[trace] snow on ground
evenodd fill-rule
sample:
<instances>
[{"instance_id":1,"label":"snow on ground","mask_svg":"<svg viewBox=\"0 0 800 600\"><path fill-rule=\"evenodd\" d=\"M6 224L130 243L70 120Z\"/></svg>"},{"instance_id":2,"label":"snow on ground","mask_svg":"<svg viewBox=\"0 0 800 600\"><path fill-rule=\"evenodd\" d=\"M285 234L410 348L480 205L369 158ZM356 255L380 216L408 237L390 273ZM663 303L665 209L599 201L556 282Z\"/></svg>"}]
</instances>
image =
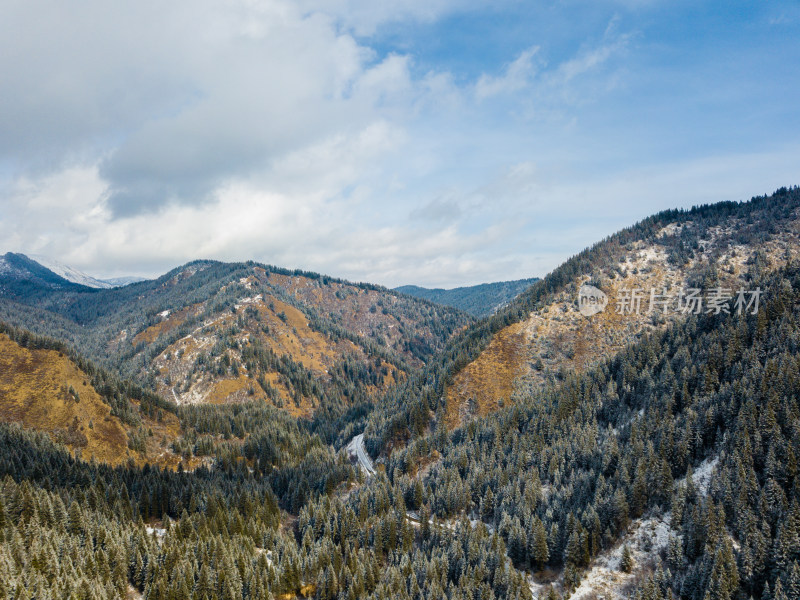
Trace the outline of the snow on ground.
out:
<instances>
[{"instance_id":1,"label":"snow on ground","mask_svg":"<svg viewBox=\"0 0 800 600\"><path fill-rule=\"evenodd\" d=\"M601 554L592 561L590 568L584 575L580 585L570 598L576 600L594 598L614 600L625 598L622 594L622 587L634 577L645 561L667 547L670 535L670 525L671 513L635 520L630 527L629 531L615 547ZM629 574L621 572L620 565L624 545L628 545L634 559L634 571Z\"/></svg>"},{"instance_id":2,"label":"snow on ground","mask_svg":"<svg viewBox=\"0 0 800 600\"><path fill-rule=\"evenodd\" d=\"M262 548L256 547L255 550L258 555L260 555L265 554L268 565L271 567L273 566L272 555L272 551L270 550L266 550Z\"/></svg>"},{"instance_id":3,"label":"snow on ground","mask_svg":"<svg viewBox=\"0 0 800 600\"><path fill-rule=\"evenodd\" d=\"M235 309L238 310L242 305L253 304L261 303L263 298L261 294L257 294L256 296L252 297L246 297L239 300L235 305Z\"/></svg>"},{"instance_id":4,"label":"snow on ground","mask_svg":"<svg viewBox=\"0 0 800 600\"><path fill-rule=\"evenodd\" d=\"M633 521L628 532L615 547L598 555L592 562L589 569L583 575L580 585L570 598L576 600L595 598L603 600L621 600L625 597L622 592L624 587L636 574L648 559L656 556L668 546L671 533L670 523L671 513ZM692 480L699 494L704 495L708 493L710 482L719 462L719 456L704 461L693 471ZM624 545L628 545L634 559L634 571L630 574L623 573L619 568ZM535 598L543 596L548 588L529 579L529 586ZM686 480L679 480L675 486L684 484Z\"/></svg>"},{"instance_id":5,"label":"snow on ground","mask_svg":"<svg viewBox=\"0 0 800 600\"><path fill-rule=\"evenodd\" d=\"M707 495L709 488L711 478L716 467L719 461L719 457L715 457L710 460L708 459L699 465L692 475L692 480L698 492L702 496Z\"/></svg>"},{"instance_id":6,"label":"snow on ground","mask_svg":"<svg viewBox=\"0 0 800 600\"><path fill-rule=\"evenodd\" d=\"M529 588L530 589L534 599L545 598L549 585L545 584L541 584L534 581L530 575L527 575L526 578Z\"/></svg>"},{"instance_id":7,"label":"snow on ground","mask_svg":"<svg viewBox=\"0 0 800 600\"><path fill-rule=\"evenodd\" d=\"M48 257L36 254L37 255L29 255L28 257L47 269L65 279L71 282L93 288L102 289L111 288L112 285L97 279L82 272L74 268L59 262Z\"/></svg>"},{"instance_id":8,"label":"snow on ground","mask_svg":"<svg viewBox=\"0 0 800 600\"><path fill-rule=\"evenodd\" d=\"M150 535L154 534L159 538L163 538L166 534L166 529L162 528L156 528L148 526L146 526L146 531L148 535Z\"/></svg>"},{"instance_id":9,"label":"snow on ground","mask_svg":"<svg viewBox=\"0 0 800 600\"><path fill-rule=\"evenodd\" d=\"M675 234L680 233L681 229L681 225L676 222L672 222L674 223L670 223L661 229L656 235L657 238L660 238Z\"/></svg>"}]
</instances>

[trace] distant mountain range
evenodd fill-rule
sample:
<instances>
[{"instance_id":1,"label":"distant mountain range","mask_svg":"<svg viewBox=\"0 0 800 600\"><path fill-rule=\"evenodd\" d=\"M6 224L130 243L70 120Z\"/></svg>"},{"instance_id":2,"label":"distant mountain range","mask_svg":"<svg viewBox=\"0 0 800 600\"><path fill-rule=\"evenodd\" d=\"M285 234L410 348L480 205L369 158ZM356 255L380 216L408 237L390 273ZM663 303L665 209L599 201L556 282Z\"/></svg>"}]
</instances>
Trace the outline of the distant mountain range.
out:
<instances>
[{"instance_id":1,"label":"distant mountain range","mask_svg":"<svg viewBox=\"0 0 800 600\"><path fill-rule=\"evenodd\" d=\"M407 285L394 288L396 291L440 304L457 308L477 317L489 316L507 304L519 294L540 278L530 278L517 280L482 284L451 289L433 288L426 288L413 285Z\"/></svg>"},{"instance_id":2,"label":"distant mountain range","mask_svg":"<svg viewBox=\"0 0 800 600\"><path fill-rule=\"evenodd\" d=\"M19 276L24 274L33 275L37 278L56 286L65 286L65 282L97 289L105 289L123 286L147 280L145 278L130 276L107 279L98 279L44 255L27 255L9 252L0 257L0 273L15 273ZM46 274L42 269L50 272Z\"/></svg>"}]
</instances>

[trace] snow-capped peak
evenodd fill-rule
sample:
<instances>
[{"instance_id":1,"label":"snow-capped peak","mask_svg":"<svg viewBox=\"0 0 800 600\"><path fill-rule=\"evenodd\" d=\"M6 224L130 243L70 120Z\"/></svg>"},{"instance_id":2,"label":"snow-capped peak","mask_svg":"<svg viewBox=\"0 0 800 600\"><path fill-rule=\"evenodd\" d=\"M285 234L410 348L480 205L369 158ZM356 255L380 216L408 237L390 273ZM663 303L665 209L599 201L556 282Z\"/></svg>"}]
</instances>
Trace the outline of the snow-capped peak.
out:
<instances>
[{"instance_id":1,"label":"snow-capped peak","mask_svg":"<svg viewBox=\"0 0 800 600\"><path fill-rule=\"evenodd\" d=\"M71 282L93 288L109 288L114 287L110 284L92 277L74 268L42 255L28 255L28 257L59 276Z\"/></svg>"}]
</instances>

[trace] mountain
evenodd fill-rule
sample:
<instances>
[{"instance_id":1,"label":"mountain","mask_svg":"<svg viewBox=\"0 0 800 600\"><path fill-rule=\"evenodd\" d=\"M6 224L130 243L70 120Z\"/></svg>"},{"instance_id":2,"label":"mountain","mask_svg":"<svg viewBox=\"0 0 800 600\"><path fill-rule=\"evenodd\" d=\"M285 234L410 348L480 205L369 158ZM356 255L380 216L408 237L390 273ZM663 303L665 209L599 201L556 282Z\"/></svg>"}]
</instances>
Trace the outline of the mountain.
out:
<instances>
[{"instance_id":1,"label":"mountain","mask_svg":"<svg viewBox=\"0 0 800 600\"><path fill-rule=\"evenodd\" d=\"M189 598L516 599L615 598L687 600L800 597L800 416L800 187L749 200L665 211L615 234L576 255L488 318L479 319L386 289L257 264L195 261L153 280L108 291L34 278L20 261L2 262L0 316L0 328L0 487L0 597ZM214 396L204 389L235 385L254 385ZM677 310L694 302L701 298L703 310ZM640 311L632 291L641 290Z\"/></svg>"},{"instance_id":2,"label":"mountain","mask_svg":"<svg viewBox=\"0 0 800 600\"><path fill-rule=\"evenodd\" d=\"M157 279L112 289L91 289L70 284L63 289L31 283L16 292L12 281L0 280L7 290L0 302L0 319L35 333L63 339L103 367L181 404L264 400L295 415L309 417L319 410L341 413L351 407L367 404L372 397L435 356L453 333L473 321L467 314L376 286L351 283L319 275L256 264L194 261Z\"/></svg>"},{"instance_id":3,"label":"mountain","mask_svg":"<svg viewBox=\"0 0 800 600\"><path fill-rule=\"evenodd\" d=\"M53 440L66 446L76 457L111 464L150 464L175 467L181 459L168 446L178 438L180 430L176 407L128 382L124 382L92 364L61 342L35 335L0 322L0 421L17 423L26 428L47 432ZM186 464L197 464L196 459Z\"/></svg>"},{"instance_id":4,"label":"mountain","mask_svg":"<svg viewBox=\"0 0 800 600\"><path fill-rule=\"evenodd\" d=\"M399 292L462 310L476 317L484 317L493 314L509 302L525 289L536 282L539 278L531 278L511 281L488 283L472 286L449 289L435 288L433 289L410 285L393 288Z\"/></svg>"},{"instance_id":5,"label":"mountain","mask_svg":"<svg viewBox=\"0 0 800 600\"><path fill-rule=\"evenodd\" d=\"M368 450L406 493L411 508L434 512L439 522L469 519L501 533L514 566L525 572L532 592L540 597L569 597L706 598L771 597L771 590L780 589L779 597L795 597L800 581L800 567L788 536L797 529L796 452L800 450L788 415L797 413L797 300L800 296L800 190L796 186L742 203L731 202L657 214L583 251L526 291L503 311L464 330L422 371L389 391L370 416L363 439ZM630 309L631 290L655 290L654 299L699 289L703 311L648 310L649 292L640 315ZM579 294L587 284L599 289L607 298L606 310L579 312ZM760 307L736 308L739 289L748 301L759 291ZM755 530L763 506L768 520ZM714 303L725 289L726 302Z\"/></svg>"},{"instance_id":6,"label":"mountain","mask_svg":"<svg viewBox=\"0 0 800 600\"><path fill-rule=\"evenodd\" d=\"M42 255L34 255L28 257L54 273L71 282L91 288L106 288L113 287L110 283L92 277L74 268Z\"/></svg>"},{"instance_id":7,"label":"mountain","mask_svg":"<svg viewBox=\"0 0 800 600\"><path fill-rule=\"evenodd\" d=\"M0 297L25 297L31 295L40 295L57 290L70 290L79 289L81 286L55 273L23 254L9 252L0 257Z\"/></svg>"},{"instance_id":8,"label":"mountain","mask_svg":"<svg viewBox=\"0 0 800 600\"><path fill-rule=\"evenodd\" d=\"M96 289L105 289L129 285L147 280L140 277L128 276L102 280L90 276L74 268L42 255L27 255L10 252L0 257L0 286L4 280L7 285L13 280L16 286L28 287L30 293L35 293L35 288L66 288L71 284ZM14 293L18 296L24 293L19 289Z\"/></svg>"},{"instance_id":9,"label":"mountain","mask_svg":"<svg viewBox=\"0 0 800 600\"><path fill-rule=\"evenodd\" d=\"M565 597L724 599L767 597L797 598L800 564L794 537L798 524L796 451L800 450L794 417L800 410L800 360L796 341L800 330L800 264L794 258L789 265L756 276L751 284L765 292L758 312L691 315L650 331L614 356L607 356L587 371L575 372L520 393L512 403L448 434L439 426L421 435L386 459L384 467L409 500L412 509L434 510L438 522L464 522L465 516L500 533L515 569L524 572L531 590L538 598Z\"/></svg>"},{"instance_id":10,"label":"mountain","mask_svg":"<svg viewBox=\"0 0 800 600\"><path fill-rule=\"evenodd\" d=\"M135 276L122 276L124 277L119 277L100 280L103 283L108 284L108 287L120 287L128 285L135 283L143 282L148 280L147 278Z\"/></svg>"},{"instance_id":11,"label":"mountain","mask_svg":"<svg viewBox=\"0 0 800 600\"><path fill-rule=\"evenodd\" d=\"M41 284L59 285L63 286L65 281L74 284L96 289L105 289L124 286L139 282L146 281L144 277L128 276L106 279L97 279L78 270L53 259L42 255L33 255L27 256L20 253L8 253L0 258L0 277L22 281L37 282Z\"/></svg>"},{"instance_id":12,"label":"mountain","mask_svg":"<svg viewBox=\"0 0 800 600\"><path fill-rule=\"evenodd\" d=\"M676 309L648 312L651 290L659 296L673 295L688 288L700 289L703 296L720 287L735 296L739 289L747 289L759 274L783 267L796 258L800 244L800 192L783 188L771 196L755 198L746 203L728 202L685 210L664 211L614 235L581 252L521 294L504 309L461 333L413 385L415 390L395 390L401 400L406 422L413 421L410 413L443 410L449 427L455 427L477 416L484 416L545 383L562 378L572 372L582 372L619 352L644 335L686 316ZM608 305L604 311L588 319L578 311L578 293L583 284L592 284L605 293ZM408 433L408 428L399 428L400 417L384 415L388 422L378 427L380 442L366 434L365 441L373 453ZM618 314L625 293L637 289L643 297L639 314ZM432 399L415 408L414 398L421 398L420 388ZM433 380L435 389L427 391Z\"/></svg>"}]
</instances>

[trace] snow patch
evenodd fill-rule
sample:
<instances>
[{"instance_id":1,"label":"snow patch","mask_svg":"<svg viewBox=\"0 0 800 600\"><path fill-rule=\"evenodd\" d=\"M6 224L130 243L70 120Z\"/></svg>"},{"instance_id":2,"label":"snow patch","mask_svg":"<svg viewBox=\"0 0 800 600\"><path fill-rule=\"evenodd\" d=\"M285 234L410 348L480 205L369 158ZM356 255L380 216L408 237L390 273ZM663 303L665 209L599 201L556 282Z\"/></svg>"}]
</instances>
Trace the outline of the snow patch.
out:
<instances>
[{"instance_id":1,"label":"snow patch","mask_svg":"<svg viewBox=\"0 0 800 600\"><path fill-rule=\"evenodd\" d=\"M702 496L707 496L712 475L717 466L719 461L719 457L715 457L712 459L703 461L692 474L692 480L698 492Z\"/></svg>"},{"instance_id":2,"label":"snow patch","mask_svg":"<svg viewBox=\"0 0 800 600\"><path fill-rule=\"evenodd\" d=\"M625 583L634 576L638 568L649 558L656 555L669 544L671 513L635 520L632 524L628 534L612 549L604 552L594 559L588 571L583 575L580 585L570 598L579 600L583 598L601 598L619 600L625 597L621 592ZM634 571L629 574L622 572L620 566L623 549L627 545L634 559Z\"/></svg>"},{"instance_id":3,"label":"snow patch","mask_svg":"<svg viewBox=\"0 0 800 600\"><path fill-rule=\"evenodd\" d=\"M104 289L111 288L112 285L92 277L69 266L42 255L29 255L30 258L42 266L59 276L71 282L93 288Z\"/></svg>"},{"instance_id":4,"label":"snow patch","mask_svg":"<svg viewBox=\"0 0 800 600\"><path fill-rule=\"evenodd\" d=\"M266 555L267 564L271 567L273 566L272 554L272 550L266 550L263 548L256 547L255 550L258 555Z\"/></svg>"},{"instance_id":5,"label":"snow patch","mask_svg":"<svg viewBox=\"0 0 800 600\"><path fill-rule=\"evenodd\" d=\"M166 529L162 528L157 528L146 526L146 531L149 536L154 534L159 538L163 538L166 534Z\"/></svg>"},{"instance_id":6,"label":"snow patch","mask_svg":"<svg viewBox=\"0 0 800 600\"><path fill-rule=\"evenodd\" d=\"M262 302L262 296L263 295L259 294L253 297L248 297L240 299L235 305L235 309L237 310L243 305L250 304L254 304Z\"/></svg>"}]
</instances>

